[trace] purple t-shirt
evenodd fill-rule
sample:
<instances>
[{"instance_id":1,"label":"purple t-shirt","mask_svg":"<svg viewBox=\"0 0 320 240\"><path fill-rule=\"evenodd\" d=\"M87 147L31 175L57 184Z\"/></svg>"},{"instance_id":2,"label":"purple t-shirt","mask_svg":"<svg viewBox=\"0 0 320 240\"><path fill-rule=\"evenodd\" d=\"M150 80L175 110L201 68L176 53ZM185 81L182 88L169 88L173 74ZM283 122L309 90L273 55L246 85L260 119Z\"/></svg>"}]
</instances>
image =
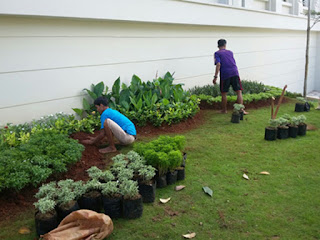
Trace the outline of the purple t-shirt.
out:
<instances>
[{"instance_id":1,"label":"purple t-shirt","mask_svg":"<svg viewBox=\"0 0 320 240\"><path fill-rule=\"evenodd\" d=\"M214 53L215 61L215 66L219 61L221 65L220 70L220 79L223 80L227 79L234 76L239 76L239 75L235 60L233 56L233 52L225 49L223 49L218 51Z\"/></svg>"}]
</instances>

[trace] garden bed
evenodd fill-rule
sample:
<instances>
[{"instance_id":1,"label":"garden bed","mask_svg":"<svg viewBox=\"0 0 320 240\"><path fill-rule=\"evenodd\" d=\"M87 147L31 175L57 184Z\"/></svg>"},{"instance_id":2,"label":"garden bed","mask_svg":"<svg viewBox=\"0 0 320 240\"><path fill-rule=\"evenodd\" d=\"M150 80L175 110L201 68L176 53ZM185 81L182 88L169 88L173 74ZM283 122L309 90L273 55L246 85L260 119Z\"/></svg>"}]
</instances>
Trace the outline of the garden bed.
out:
<instances>
[{"instance_id":1,"label":"garden bed","mask_svg":"<svg viewBox=\"0 0 320 240\"><path fill-rule=\"evenodd\" d=\"M105 168L117 153L107 155L106 157L99 153L98 146L88 146L88 144L82 154L81 160L69 167L67 173L57 174L50 177L46 182L57 181L63 179L72 179L76 181L81 180L88 180L88 176L86 170L92 166L96 166L101 169ZM6 221L15 217L29 208L33 208L33 204L36 200L33 195L38 191L38 188L30 187L26 187L18 193L13 191L2 191L0 198L0 214L2 217L0 223ZM145 137L155 136L167 133L181 133L195 128L204 123L204 117L205 111L201 111L192 118L188 119L177 124L167 125L163 124L161 127L156 127L150 124L143 127L137 127L138 136ZM79 132L71 135L73 139L81 140L85 139L89 136L93 135L89 133ZM95 135L99 133L96 131Z\"/></svg>"}]
</instances>

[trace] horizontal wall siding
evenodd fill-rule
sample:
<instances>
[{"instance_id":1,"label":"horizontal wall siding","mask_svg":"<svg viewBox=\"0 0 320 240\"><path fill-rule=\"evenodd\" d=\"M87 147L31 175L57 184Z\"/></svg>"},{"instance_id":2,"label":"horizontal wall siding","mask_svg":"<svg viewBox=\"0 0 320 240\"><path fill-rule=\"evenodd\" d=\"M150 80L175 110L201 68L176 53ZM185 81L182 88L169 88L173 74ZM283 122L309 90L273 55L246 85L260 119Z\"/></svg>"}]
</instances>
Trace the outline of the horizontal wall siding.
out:
<instances>
[{"instance_id":1,"label":"horizontal wall siding","mask_svg":"<svg viewBox=\"0 0 320 240\"><path fill-rule=\"evenodd\" d=\"M186 88L211 83L214 69L213 60L213 53L217 50L216 42L220 37L228 40L228 48L233 51L240 71L241 78L264 82L266 84L282 87L288 83L288 90L296 92L302 92L303 84L305 53L305 35L304 31L261 29L247 28L202 26L106 21L94 21L16 17L0 17L0 123L11 122L15 123L28 121L44 115L62 111L67 112L72 112L71 107L81 107L81 101L84 93L81 89L88 88L93 83L103 81L110 86L119 75L124 82L129 84L132 74L136 74L144 80L150 80L154 78L157 72L162 75L167 71L175 72L176 83L184 83ZM316 85L316 52L320 50L316 46L317 35L313 33L311 41L309 90L313 90Z\"/></svg>"}]
</instances>

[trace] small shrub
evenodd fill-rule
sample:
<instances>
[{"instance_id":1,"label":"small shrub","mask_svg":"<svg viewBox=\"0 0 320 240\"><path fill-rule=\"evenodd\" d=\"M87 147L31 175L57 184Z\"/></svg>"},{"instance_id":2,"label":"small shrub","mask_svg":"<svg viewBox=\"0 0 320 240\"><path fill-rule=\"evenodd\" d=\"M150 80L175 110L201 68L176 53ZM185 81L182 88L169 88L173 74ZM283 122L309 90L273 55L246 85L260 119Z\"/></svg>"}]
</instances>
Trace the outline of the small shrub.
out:
<instances>
[{"instance_id":1,"label":"small shrub","mask_svg":"<svg viewBox=\"0 0 320 240\"><path fill-rule=\"evenodd\" d=\"M43 198L39 199L35 204L34 202L34 206L41 212L39 213L45 214L49 212L54 210L56 205L55 201L47 198Z\"/></svg>"},{"instance_id":2,"label":"small shrub","mask_svg":"<svg viewBox=\"0 0 320 240\"><path fill-rule=\"evenodd\" d=\"M112 198L116 197L120 195L120 192L119 187L117 182L107 182L109 183L105 183L101 185L101 193L105 196L111 198Z\"/></svg>"},{"instance_id":3,"label":"small shrub","mask_svg":"<svg viewBox=\"0 0 320 240\"><path fill-rule=\"evenodd\" d=\"M118 177L117 175L119 181L122 182L127 181L125 180L129 180L133 178L133 171L132 169L124 168L118 173Z\"/></svg>"},{"instance_id":4,"label":"small shrub","mask_svg":"<svg viewBox=\"0 0 320 240\"><path fill-rule=\"evenodd\" d=\"M136 181L128 180L121 182L119 189L120 187L120 189L121 194L124 196L125 199L135 199L139 194L138 185Z\"/></svg>"},{"instance_id":5,"label":"small shrub","mask_svg":"<svg viewBox=\"0 0 320 240\"><path fill-rule=\"evenodd\" d=\"M141 178L143 182L145 182L149 181L155 176L156 172L155 173L156 169L154 167L150 166L144 166L138 170L139 175Z\"/></svg>"}]
</instances>

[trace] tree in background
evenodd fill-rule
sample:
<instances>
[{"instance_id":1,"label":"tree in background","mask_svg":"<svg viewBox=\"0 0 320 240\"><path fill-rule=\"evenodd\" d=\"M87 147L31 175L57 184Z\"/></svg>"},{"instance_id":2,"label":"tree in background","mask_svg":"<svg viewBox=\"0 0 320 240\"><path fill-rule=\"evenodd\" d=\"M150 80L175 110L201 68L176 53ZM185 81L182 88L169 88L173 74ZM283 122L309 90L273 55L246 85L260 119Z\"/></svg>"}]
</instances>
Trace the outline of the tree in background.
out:
<instances>
[{"instance_id":1,"label":"tree in background","mask_svg":"<svg viewBox=\"0 0 320 240\"><path fill-rule=\"evenodd\" d=\"M310 5L311 0L308 0L308 10L307 14L308 18L307 29L307 34L306 53L305 72L304 83L303 96L306 97L307 93L307 81L308 75L309 57L309 53L310 35L310 31L319 21L320 23L320 12L319 12L312 10L311 9L311 3ZM311 24L311 20L313 21L312 26Z\"/></svg>"}]
</instances>

